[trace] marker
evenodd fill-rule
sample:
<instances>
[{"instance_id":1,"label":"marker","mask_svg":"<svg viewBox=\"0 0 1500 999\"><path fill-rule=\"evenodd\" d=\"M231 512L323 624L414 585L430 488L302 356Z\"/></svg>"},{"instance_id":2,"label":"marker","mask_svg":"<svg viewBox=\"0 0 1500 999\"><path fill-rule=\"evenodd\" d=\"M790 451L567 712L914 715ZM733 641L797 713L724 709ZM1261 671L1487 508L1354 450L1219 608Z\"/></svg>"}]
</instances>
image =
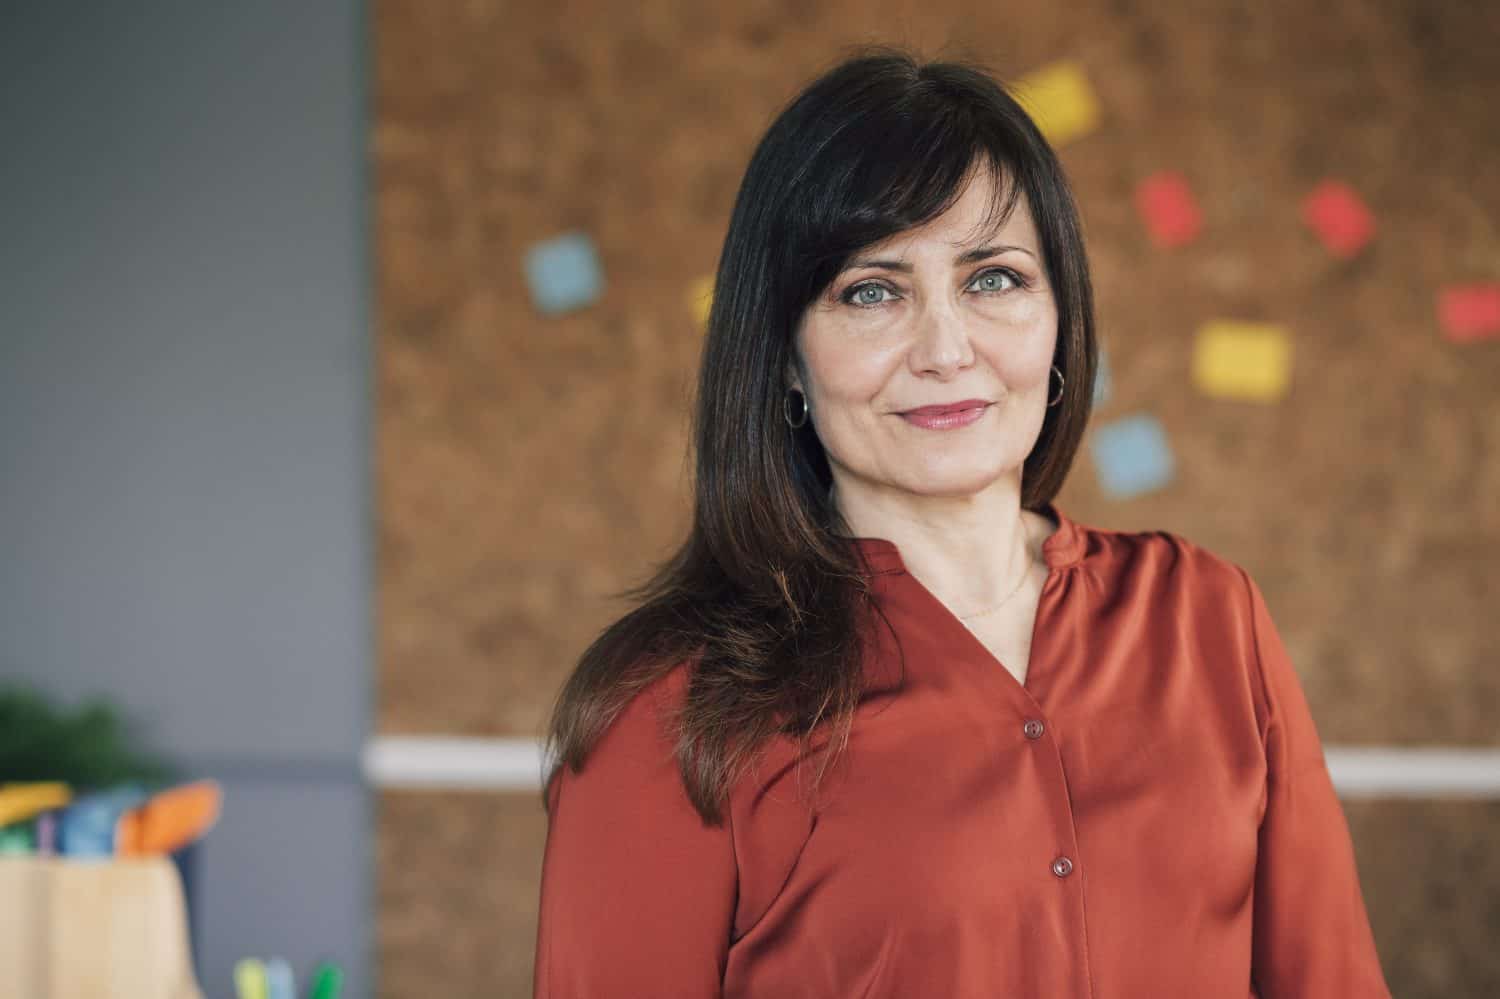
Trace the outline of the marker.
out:
<instances>
[{"instance_id":1,"label":"marker","mask_svg":"<svg viewBox=\"0 0 1500 999\"><path fill-rule=\"evenodd\" d=\"M235 965L233 974L238 999L269 999L266 967L259 958L244 958Z\"/></svg>"},{"instance_id":2,"label":"marker","mask_svg":"<svg viewBox=\"0 0 1500 999\"><path fill-rule=\"evenodd\" d=\"M116 821L114 837L115 851L120 856L134 856L172 853L201 838L218 820L222 807L222 789L216 780L201 780L179 785L157 793L138 805L123 812Z\"/></svg>"},{"instance_id":3,"label":"marker","mask_svg":"<svg viewBox=\"0 0 1500 999\"><path fill-rule=\"evenodd\" d=\"M315 973L310 993L309 999L338 999L342 988L343 980L343 972L339 966L330 962L325 962L320 965Z\"/></svg>"},{"instance_id":4,"label":"marker","mask_svg":"<svg viewBox=\"0 0 1500 999\"><path fill-rule=\"evenodd\" d=\"M35 840L33 826L29 823L18 823L0 828L0 855L29 855L35 852Z\"/></svg>"},{"instance_id":5,"label":"marker","mask_svg":"<svg viewBox=\"0 0 1500 999\"><path fill-rule=\"evenodd\" d=\"M115 854L115 827L121 813L137 805L146 799L147 793L140 785L122 785L112 789L85 795L72 801L60 814L57 841L58 852L64 855L78 857L109 857Z\"/></svg>"},{"instance_id":6,"label":"marker","mask_svg":"<svg viewBox=\"0 0 1500 999\"><path fill-rule=\"evenodd\" d=\"M268 999L296 999L294 974L290 965L284 958L275 957L266 962L265 973L267 984Z\"/></svg>"},{"instance_id":7,"label":"marker","mask_svg":"<svg viewBox=\"0 0 1500 999\"><path fill-rule=\"evenodd\" d=\"M30 819L42 812L62 807L72 799L72 791L67 784L59 782L29 782L0 785L0 826L8 825Z\"/></svg>"}]
</instances>

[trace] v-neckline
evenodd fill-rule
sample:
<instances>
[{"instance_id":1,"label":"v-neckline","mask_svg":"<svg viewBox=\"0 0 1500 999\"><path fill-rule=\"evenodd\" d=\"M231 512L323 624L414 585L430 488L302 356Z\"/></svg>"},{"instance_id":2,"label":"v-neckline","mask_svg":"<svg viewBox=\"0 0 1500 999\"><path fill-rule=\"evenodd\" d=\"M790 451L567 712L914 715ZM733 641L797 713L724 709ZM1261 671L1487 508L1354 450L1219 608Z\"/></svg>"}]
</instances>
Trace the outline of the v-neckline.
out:
<instances>
[{"instance_id":1,"label":"v-neckline","mask_svg":"<svg viewBox=\"0 0 1500 999\"><path fill-rule=\"evenodd\" d=\"M930 601L946 628L962 635L962 639L986 667L986 671L1002 674L1001 682L1024 696L1032 703L1040 707L1040 698L1034 682L1038 676L1036 666L1039 658L1035 655L1042 617L1060 575L1059 567L1049 565L1038 598L1030 630L1027 674L1024 681L1018 678L961 619L912 573L907 572L910 582L926 600Z\"/></svg>"},{"instance_id":2,"label":"v-neckline","mask_svg":"<svg viewBox=\"0 0 1500 999\"><path fill-rule=\"evenodd\" d=\"M961 636L956 641L967 646L985 668L984 673L997 672L1004 675L997 682L1025 698L1029 705L1041 709L1041 692L1036 665L1046 659L1036 655L1044 613L1050 613L1062 575L1081 559L1085 545L1078 525L1049 501L1035 511L1057 523L1057 527L1042 543L1043 560L1047 573L1039 593L1029 637L1027 674L1024 681L1017 678L977 635L919 579L907 569L894 543L884 538L863 537L853 539L858 550L877 575L901 575L907 577L921 597L932 604L937 617L947 629Z\"/></svg>"}]
</instances>

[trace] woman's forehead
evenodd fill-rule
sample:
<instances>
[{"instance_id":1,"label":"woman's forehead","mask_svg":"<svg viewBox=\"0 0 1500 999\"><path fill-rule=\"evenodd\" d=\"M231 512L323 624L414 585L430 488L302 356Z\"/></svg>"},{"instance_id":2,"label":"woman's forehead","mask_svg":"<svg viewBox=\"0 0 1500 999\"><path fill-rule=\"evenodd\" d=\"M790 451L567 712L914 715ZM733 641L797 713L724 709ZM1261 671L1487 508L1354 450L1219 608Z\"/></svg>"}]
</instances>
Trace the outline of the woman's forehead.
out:
<instances>
[{"instance_id":1,"label":"woman's forehead","mask_svg":"<svg viewBox=\"0 0 1500 999\"><path fill-rule=\"evenodd\" d=\"M1035 251L1038 238L1024 189L1015 191L1015 199L1008 212L1003 211L1008 190L995 190L994 181L982 173L964 188L957 199L943 212L927 222L900 232L862 249L855 258L867 258L873 255L900 257L913 252L946 253L952 251L960 252L984 245L1005 245L1018 246Z\"/></svg>"}]
</instances>

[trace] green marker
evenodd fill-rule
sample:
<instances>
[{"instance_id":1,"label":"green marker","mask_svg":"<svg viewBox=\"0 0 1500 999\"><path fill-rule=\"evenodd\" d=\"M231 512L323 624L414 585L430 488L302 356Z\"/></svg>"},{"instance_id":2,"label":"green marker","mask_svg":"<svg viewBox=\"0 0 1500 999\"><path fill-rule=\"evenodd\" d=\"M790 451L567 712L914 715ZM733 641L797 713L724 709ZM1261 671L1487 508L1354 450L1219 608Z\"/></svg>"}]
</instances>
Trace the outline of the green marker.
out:
<instances>
[{"instance_id":1,"label":"green marker","mask_svg":"<svg viewBox=\"0 0 1500 999\"><path fill-rule=\"evenodd\" d=\"M0 855L23 855L35 853L35 838L30 824L18 822L12 825L0 827Z\"/></svg>"},{"instance_id":2,"label":"green marker","mask_svg":"<svg viewBox=\"0 0 1500 999\"><path fill-rule=\"evenodd\" d=\"M324 962L318 968L314 975L309 999L338 999L341 992L344 977L341 967L331 962Z\"/></svg>"}]
</instances>

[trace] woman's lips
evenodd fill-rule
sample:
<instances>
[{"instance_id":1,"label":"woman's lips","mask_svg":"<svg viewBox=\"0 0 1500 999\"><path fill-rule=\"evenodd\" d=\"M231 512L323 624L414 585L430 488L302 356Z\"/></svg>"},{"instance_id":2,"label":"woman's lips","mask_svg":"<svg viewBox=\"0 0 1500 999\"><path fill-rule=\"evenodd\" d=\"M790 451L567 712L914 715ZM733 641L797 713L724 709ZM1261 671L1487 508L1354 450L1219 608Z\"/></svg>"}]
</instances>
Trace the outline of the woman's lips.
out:
<instances>
[{"instance_id":1,"label":"woman's lips","mask_svg":"<svg viewBox=\"0 0 1500 999\"><path fill-rule=\"evenodd\" d=\"M899 413L902 418L913 425L926 429L941 430L958 429L972 424L982 417L990 404L982 400L967 400L960 403L937 406L927 406Z\"/></svg>"}]
</instances>

